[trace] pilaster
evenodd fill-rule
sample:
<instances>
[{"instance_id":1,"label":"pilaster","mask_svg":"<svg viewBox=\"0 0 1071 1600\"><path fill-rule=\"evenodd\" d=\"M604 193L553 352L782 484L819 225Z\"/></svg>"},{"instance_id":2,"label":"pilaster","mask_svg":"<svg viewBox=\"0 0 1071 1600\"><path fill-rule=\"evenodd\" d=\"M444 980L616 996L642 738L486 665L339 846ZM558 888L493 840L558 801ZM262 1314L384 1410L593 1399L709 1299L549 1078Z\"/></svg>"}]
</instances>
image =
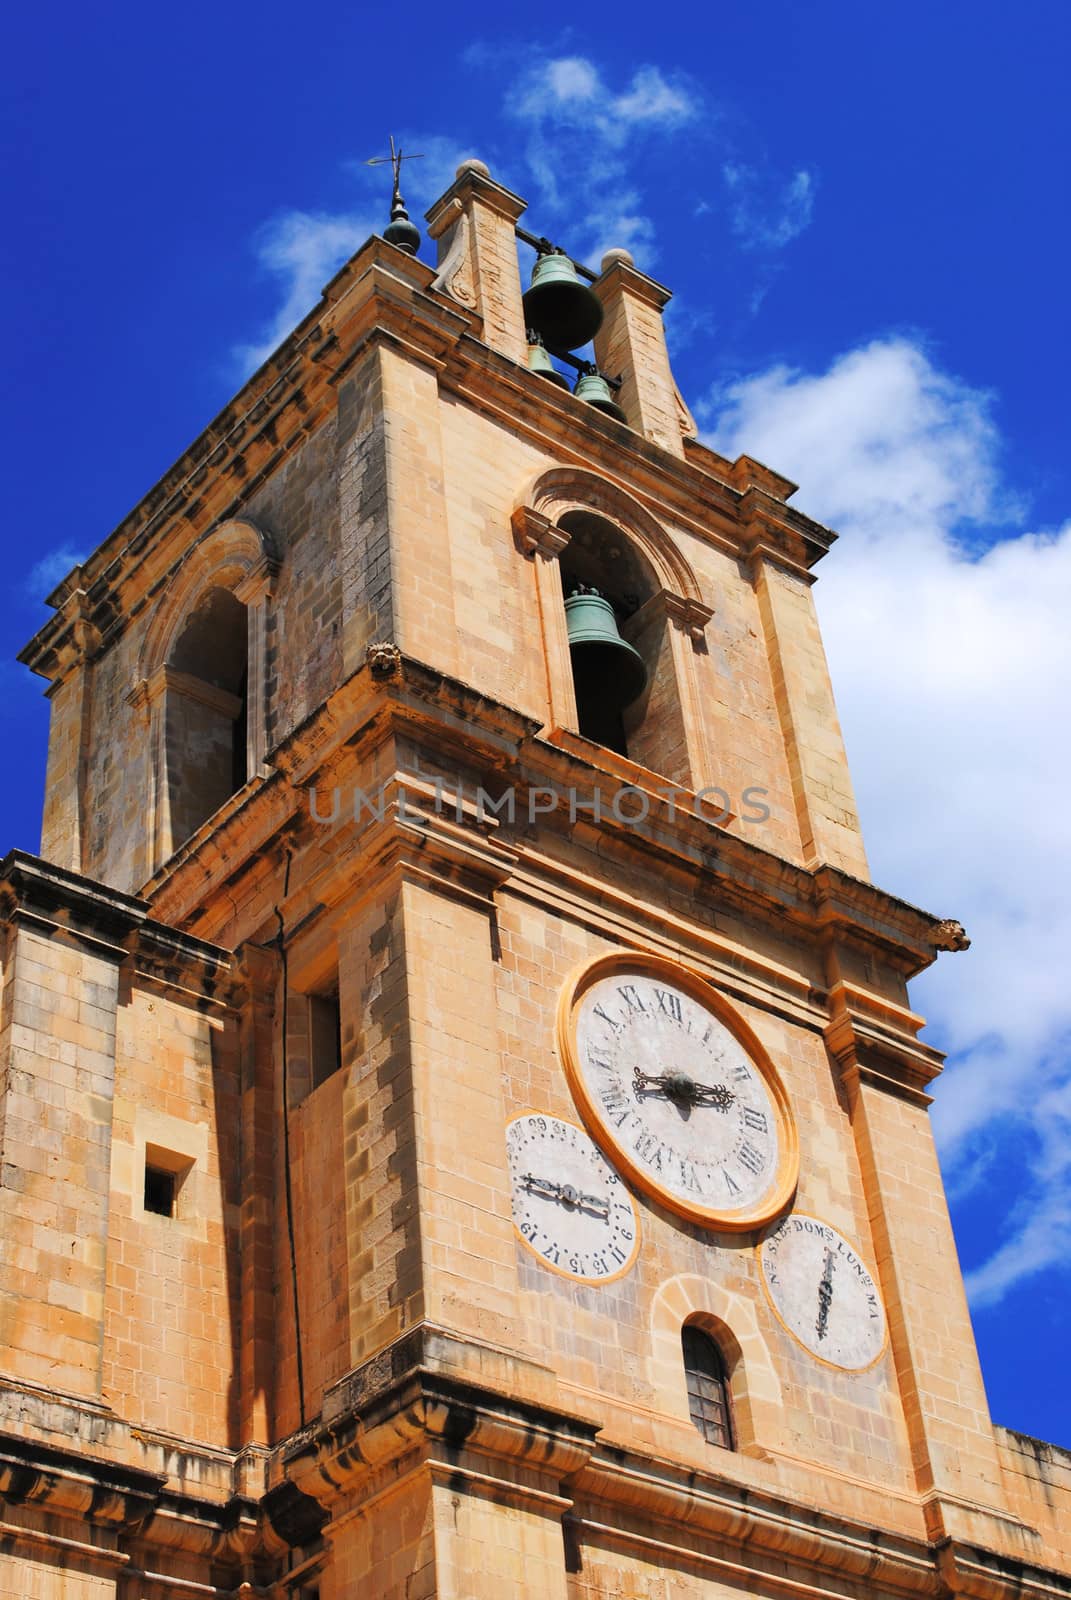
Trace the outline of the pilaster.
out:
<instances>
[{"instance_id":1,"label":"pilaster","mask_svg":"<svg viewBox=\"0 0 1071 1600\"><path fill-rule=\"evenodd\" d=\"M127 952L125 941L144 916L140 903L12 851L0 870L0 896L6 939L0 1032L5 1100L0 1171L0 1364L8 1376L96 1399L101 1392L119 967Z\"/></svg>"},{"instance_id":2,"label":"pilaster","mask_svg":"<svg viewBox=\"0 0 1071 1600\"><path fill-rule=\"evenodd\" d=\"M273 1246L276 1225L274 1080L275 1046L275 995L279 964L272 952L248 943L240 953L235 1004L239 1011L239 1102L241 1122L240 1237L240 1435L242 1446L270 1444L275 1407L275 1348L277 1325L274 1287Z\"/></svg>"},{"instance_id":3,"label":"pilaster","mask_svg":"<svg viewBox=\"0 0 1071 1600\"><path fill-rule=\"evenodd\" d=\"M434 286L481 315L484 343L520 364L526 360L527 347L514 226L526 208L525 202L492 179L484 163L470 159L458 168L456 181L426 214L430 235L438 241L438 274Z\"/></svg>"},{"instance_id":4,"label":"pilaster","mask_svg":"<svg viewBox=\"0 0 1071 1600\"><path fill-rule=\"evenodd\" d=\"M623 378L617 399L627 414L629 424L655 444L683 459L685 437L697 431L680 395L671 372L662 314L671 292L636 269L627 250L612 250L603 258L601 275L592 286L604 309L604 322L594 341L598 365L606 374Z\"/></svg>"},{"instance_id":5,"label":"pilaster","mask_svg":"<svg viewBox=\"0 0 1071 1600\"><path fill-rule=\"evenodd\" d=\"M65 604L74 611L64 646L57 654L57 673L48 692L51 712L41 843L42 856L75 873L82 869L86 840L85 772L87 748L92 726L93 653L100 644L99 632L77 613L86 596L79 589Z\"/></svg>"},{"instance_id":6,"label":"pilaster","mask_svg":"<svg viewBox=\"0 0 1071 1600\"><path fill-rule=\"evenodd\" d=\"M864 880L870 877L853 791L820 630L808 581L758 552L752 557L752 574L772 678L775 702L785 747L804 863L810 868L826 862Z\"/></svg>"},{"instance_id":7,"label":"pilaster","mask_svg":"<svg viewBox=\"0 0 1071 1600\"><path fill-rule=\"evenodd\" d=\"M882 1007L843 982L834 986L828 1040L846 1089L889 1324L891 1348L901 1395L917 1488L931 1539L958 1538L1000 1549L1027 1550L1031 1544L1017 1516L1010 1513L928 1114L929 1097L923 1087L939 1070L940 1056L911 1036L922 1020L890 1004Z\"/></svg>"}]
</instances>

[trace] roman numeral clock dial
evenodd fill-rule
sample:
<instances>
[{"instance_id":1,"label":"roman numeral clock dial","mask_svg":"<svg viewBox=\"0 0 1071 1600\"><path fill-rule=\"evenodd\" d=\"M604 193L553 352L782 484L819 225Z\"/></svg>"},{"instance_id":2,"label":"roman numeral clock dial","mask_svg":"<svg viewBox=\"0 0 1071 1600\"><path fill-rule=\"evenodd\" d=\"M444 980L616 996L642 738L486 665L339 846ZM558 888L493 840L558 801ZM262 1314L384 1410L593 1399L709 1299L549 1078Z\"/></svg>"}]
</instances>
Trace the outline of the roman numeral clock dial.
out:
<instances>
[{"instance_id":1,"label":"roman numeral clock dial","mask_svg":"<svg viewBox=\"0 0 1071 1600\"><path fill-rule=\"evenodd\" d=\"M604 956L587 965L567 984L558 1013L558 1044L574 1098L591 1133L614 1164L653 1198L686 1218L721 1230L746 1231L765 1224L789 1204L799 1175L797 1137L787 1096L774 1067L757 1038L718 992L697 975L662 958L619 955Z\"/></svg>"}]
</instances>

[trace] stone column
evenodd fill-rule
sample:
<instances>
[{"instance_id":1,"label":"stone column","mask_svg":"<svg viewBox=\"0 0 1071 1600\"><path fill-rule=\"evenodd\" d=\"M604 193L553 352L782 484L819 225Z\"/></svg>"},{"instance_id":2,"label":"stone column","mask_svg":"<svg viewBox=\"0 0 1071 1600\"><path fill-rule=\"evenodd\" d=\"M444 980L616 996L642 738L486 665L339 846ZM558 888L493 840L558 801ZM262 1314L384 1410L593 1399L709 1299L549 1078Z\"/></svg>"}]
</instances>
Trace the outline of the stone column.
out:
<instances>
[{"instance_id":1,"label":"stone column","mask_svg":"<svg viewBox=\"0 0 1071 1600\"><path fill-rule=\"evenodd\" d=\"M572 535L553 524L545 515L528 506L520 506L513 514L513 531L518 550L532 561L542 636L546 678L547 730L564 729L574 732L578 731L578 716L573 679L561 577L558 560Z\"/></svg>"},{"instance_id":2,"label":"stone column","mask_svg":"<svg viewBox=\"0 0 1071 1600\"><path fill-rule=\"evenodd\" d=\"M267 637L273 579L277 570L277 563L265 559L235 587L234 595L247 609L247 754L246 773L247 781L256 776L267 776L270 770L266 763L268 743L266 682L267 676Z\"/></svg>"},{"instance_id":3,"label":"stone column","mask_svg":"<svg viewBox=\"0 0 1071 1600\"><path fill-rule=\"evenodd\" d=\"M87 751L91 737L92 692L93 670L89 658L100 642L96 628L76 616L56 655L55 670L48 693L51 711L45 794L40 849L45 858L70 871L80 872L84 865L86 818L85 792ZM80 590L70 603L77 604L85 599Z\"/></svg>"},{"instance_id":4,"label":"stone column","mask_svg":"<svg viewBox=\"0 0 1071 1600\"><path fill-rule=\"evenodd\" d=\"M239 1038L239 1100L241 1121L240 1310L240 1440L242 1445L270 1445L274 1418L277 1314L275 1303L273 1244L275 1233L275 1113L274 1109L276 957L262 947L250 944L241 948L239 972L240 990L235 999L240 1009Z\"/></svg>"},{"instance_id":5,"label":"stone column","mask_svg":"<svg viewBox=\"0 0 1071 1600\"><path fill-rule=\"evenodd\" d=\"M438 240L439 270L434 286L482 316L484 343L521 364L528 356L515 232L515 224L526 209L525 202L492 179L484 163L469 159L458 168L456 181L426 214L430 236Z\"/></svg>"},{"instance_id":6,"label":"stone column","mask_svg":"<svg viewBox=\"0 0 1071 1600\"><path fill-rule=\"evenodd\" d=\"M684 457L684 436L696 434L695 425L680 395L670 368L662 314L671 292L636 269L627 250L612 250L603 257L601 276L592 285L604 308L604 322L594 341L598 367L609 376L623 378L616 398L626 413L629 424L647 438L678 457Z\"/></svg>"}]
</instances>

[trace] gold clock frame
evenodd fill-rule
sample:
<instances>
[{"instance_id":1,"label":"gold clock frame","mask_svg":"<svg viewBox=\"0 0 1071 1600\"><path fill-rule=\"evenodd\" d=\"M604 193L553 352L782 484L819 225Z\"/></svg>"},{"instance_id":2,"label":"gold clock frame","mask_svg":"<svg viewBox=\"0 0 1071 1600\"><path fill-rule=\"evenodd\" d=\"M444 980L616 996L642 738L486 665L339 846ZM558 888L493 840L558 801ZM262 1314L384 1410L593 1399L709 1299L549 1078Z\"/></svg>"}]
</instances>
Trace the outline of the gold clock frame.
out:
<instances>
[{"instance_id":1,"label":"gold clock frame","mask_svg":"<svg viewBox=\"0 0 1071 1600\"><path fill-rule=\"evenodd\" d=\"M559 998L556 1021L556 1043L572 1096L586 1129L609 1160L643 1193L683 1219L720 1232L747 1233L766 1226L791 1203L800 1177L798 1135L789 1097L771 1057L745 1020L708 980L687 966L663 956L621 949L583 962L569 974ZM605 1122L598 1104L588 1090L576 1048L576 1012L587 990L597 981L625 972L661 978L674 984L715 1015L743 1048L762 1077L774 1107L778 1125L779 1164L773 1182L760 1202L746 1211L725 1211L692 1203L663 1186L636 1163Z\"/></svg>"}]
</instances>

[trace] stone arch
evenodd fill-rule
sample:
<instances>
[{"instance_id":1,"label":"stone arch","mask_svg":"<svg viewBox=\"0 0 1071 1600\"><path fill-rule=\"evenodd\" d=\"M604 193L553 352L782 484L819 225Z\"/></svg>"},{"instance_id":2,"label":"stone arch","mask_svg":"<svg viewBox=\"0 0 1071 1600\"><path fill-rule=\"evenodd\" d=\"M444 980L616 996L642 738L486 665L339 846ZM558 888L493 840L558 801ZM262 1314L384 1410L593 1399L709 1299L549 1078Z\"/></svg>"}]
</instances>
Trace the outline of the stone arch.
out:
<instances>
[{"instance_id":1,"label":"stone arch","mask_svg":"<svg viewBox=\"0 0 1071 1600\"><path fill-rule=\"evenodd\" d=\"M705 630L714 612L703 600L691 565L661 523L628 491L585 467L556 467L543 470L526 483L511 518L516 545L533 563L548 690L550 737L579 733L589 743L604 746L685 789L697 791L712 781L712 764L706 742L694 655L705 652ZM646 687L634 701L615 707L611 680L577 683L569 646L565 588L568 581L576 594L589 586L613 604L620 634L642 657L647 673ZM599 550L617 559L616 572L642 571L648 576L619 593L599 575Z\"/></svg>"},{"instance_id":2,"label":"stone arch","mask_svg":"<svg viewBox=\"0 0 1071 1600\"><path fill-rule=\"evenodd\" d=\"M529 480L517 501L518 508L528 508L554 525L569 511L596 512L615 524L625 536L634 542L659 576L666 593L704 609L700 588L693 570L656 517L626 490L589 469L577 467L556 467L542 471Z\"/></svg>"},{"instance_id":3,"label":"stone arch","mask_svg":"<svg viewBox=\"0 0 1071 1600\"><path fill-rule=\"evenodd\" d=\"M149 756L146 789L148 827L148 872L151 876L217 806L225 794L266 773L267 731L266 681L268 608L278 560L271 537L249 518L234 518L217 525L192 544L167 579L140 645L137 679L130 698L143 712L147 725ZM245 659L241 685L204 682L192 662L175 656L186 629L201 608L218 610L224 596L234 602L228 613L240 619L244 611ZM208 738L214 752L209 767L214 777L202 772L204 793L192 794L182 775L195 768L180 765L194 748L191 740ZM225 744L231 743L232 777L227 781L222 773ZM175 785L190 793L185 811ZM185 747L177 730L186 727Z\"/></svg>"},{"instance_id":4,"label":"stone arch","mask_svg":"<svg viewBox=\"0 0 1071 1600\"><path fill-rule=\"evenodd\" d=\"M774 1362L758 1324L753 1300L697 1274L681 1274L663 1283L653 1298L650 1316L649 1377L663 1407L678 1419L691 1423L681 1345L681 1330L687 1322L698 1326L716 1341L726 1361L738 1449L755 1453L764 1434L769 1444L769 1429L762 1426L762 1413L782 1408L782 1390Z\"/></svg>"},{"instance_id":5,"label":"stone arch","mask_svg":"<svg viewBox=\"0 0 1071 1600\"><path fill-rule=\"evenodd\" d=\"M139 677L146 681L168 658L181 627L204 593L213 588L227 589L246 605L253 601L257 588L269 592L270 582L278 568L278 558L271 536L249 518L235 518L216 525L192 544L169 576L164 594L158 602L146 632L139 656Z\"/></svg>"}]
</instances>

